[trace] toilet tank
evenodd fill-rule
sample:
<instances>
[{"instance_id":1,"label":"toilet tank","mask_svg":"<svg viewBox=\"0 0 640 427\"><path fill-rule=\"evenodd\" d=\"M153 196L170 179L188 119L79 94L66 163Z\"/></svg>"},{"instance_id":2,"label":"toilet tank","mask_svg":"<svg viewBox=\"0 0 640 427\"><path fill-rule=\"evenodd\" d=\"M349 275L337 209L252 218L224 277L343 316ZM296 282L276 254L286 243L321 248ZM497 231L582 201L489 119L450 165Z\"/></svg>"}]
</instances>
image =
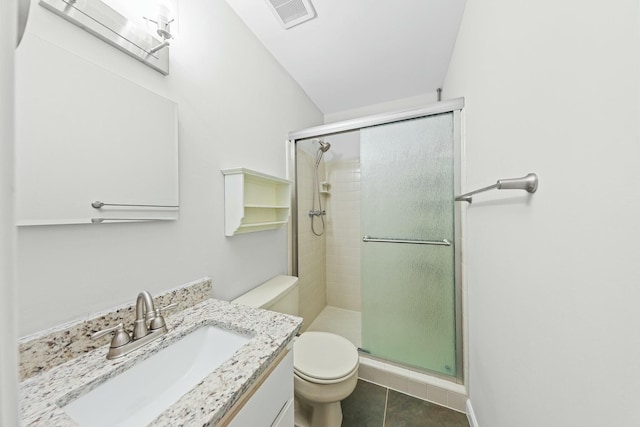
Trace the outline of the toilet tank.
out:
<instances>
[{"instance_id":1,"label":"toilet tank","mask_svg":"<svg viewBox=\"0 0 640 427\"><path fill-rule=\"evenodd\" d=\"M232 301L232 302L244 305L261 308L291 315L299 315L298 294L298 278L294 276L279 275L274 277Z\"/></svg>"}]
</instances>

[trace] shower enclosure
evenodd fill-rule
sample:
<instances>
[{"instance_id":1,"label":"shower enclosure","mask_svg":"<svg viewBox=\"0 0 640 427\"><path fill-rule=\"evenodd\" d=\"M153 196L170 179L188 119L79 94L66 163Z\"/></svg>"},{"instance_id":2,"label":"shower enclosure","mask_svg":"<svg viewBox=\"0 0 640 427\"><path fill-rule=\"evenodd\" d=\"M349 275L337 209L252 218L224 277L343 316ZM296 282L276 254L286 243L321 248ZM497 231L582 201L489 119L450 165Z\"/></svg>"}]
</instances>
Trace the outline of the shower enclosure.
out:
<instances>
[{"instance_id":1,"label":"shower enclosure","mask_svg":"<svg viewBox=\"0 0 640 427\"><path fill-rule=\"evenodd\" d=\"M296 190L293 229L293 274L300 276L301 313L307 328L342 333L358 346L362 354L460 382L462 375L459 226L459 213L453 195L459 191L460 157L459 116L463 100L454 100L417 110L354 120L291 133L292 155L294 159ZM326 211L322 214L324 235L320 236L312 226L314 208L319 201Z\"/></svg>"}]
</instances>

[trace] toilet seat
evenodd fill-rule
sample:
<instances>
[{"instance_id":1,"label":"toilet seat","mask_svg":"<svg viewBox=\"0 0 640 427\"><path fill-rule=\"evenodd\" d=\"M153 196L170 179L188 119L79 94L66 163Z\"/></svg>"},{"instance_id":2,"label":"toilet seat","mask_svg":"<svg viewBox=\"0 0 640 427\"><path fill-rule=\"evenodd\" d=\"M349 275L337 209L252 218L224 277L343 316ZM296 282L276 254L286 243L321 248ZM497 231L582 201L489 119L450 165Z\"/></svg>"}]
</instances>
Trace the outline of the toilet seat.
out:
<instances>
[{"instance_id":1,"label":"toilet seat","mask_svg":"<svg viewBox=\"0 0 640 427\"><path fill-rule=\"evenodd\" d=\"M294 373L301 378L313 383L322 384L330 384L339 382L352 375L358 369L359 357L356 347L344 337L335 334L324 332L304 332L294 343Z\"/></svg>"}]
</instances>

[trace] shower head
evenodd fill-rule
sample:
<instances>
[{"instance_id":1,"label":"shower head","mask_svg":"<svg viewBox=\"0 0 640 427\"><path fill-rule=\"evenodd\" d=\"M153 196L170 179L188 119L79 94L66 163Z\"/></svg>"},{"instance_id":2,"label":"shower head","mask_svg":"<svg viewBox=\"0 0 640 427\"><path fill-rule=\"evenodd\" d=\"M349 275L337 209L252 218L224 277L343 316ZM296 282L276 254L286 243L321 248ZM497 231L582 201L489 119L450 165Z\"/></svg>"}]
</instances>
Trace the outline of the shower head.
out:
<instances>
[{"instance_id":1,"label":"shower head","mask_svg":"<svg viewBox=\"0 0 640 427\"><path fill-rule=\"evenodd\" d=\"M330 143L322 141L323 140L315 140L320 144L320 148L319 148L323 153L328 151L330 149L331 145Z\"/></svg>"},{"instance_id":2,"label":"shower head","mask_svg":"<svg viewBox=\"0 0 640 427\"><path fill-rule=\"evenodd\" d=\"M328 151L329 150L331 145L327 142L325 142L319 139L314 139L313 142L317 142L320 146L317 152L316 153L316 169L317 169L323 157L324 153Z\"/></svg>"}]
</instances>

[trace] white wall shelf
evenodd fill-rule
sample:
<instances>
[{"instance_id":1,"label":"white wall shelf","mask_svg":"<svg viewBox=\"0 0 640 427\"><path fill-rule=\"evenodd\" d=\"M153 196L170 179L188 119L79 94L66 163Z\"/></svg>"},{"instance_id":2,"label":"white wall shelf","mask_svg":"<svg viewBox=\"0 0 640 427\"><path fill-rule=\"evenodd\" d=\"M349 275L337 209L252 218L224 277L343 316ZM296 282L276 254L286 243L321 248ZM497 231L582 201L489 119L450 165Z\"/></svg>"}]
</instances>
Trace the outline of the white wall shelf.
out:
<instances>
[{"instance_id":1,"label":"white wall shelf","mask_svg":"<svg viewBox=\"0 0 640 427\"><path fill-rule=\"evenodd\" d=\"M244 168L222 169L225 181L225 236L231 236L243 233L260 231L279 228L287 224L290 215L291 181L279 178Z\"/></svg>"}]
</instances>

